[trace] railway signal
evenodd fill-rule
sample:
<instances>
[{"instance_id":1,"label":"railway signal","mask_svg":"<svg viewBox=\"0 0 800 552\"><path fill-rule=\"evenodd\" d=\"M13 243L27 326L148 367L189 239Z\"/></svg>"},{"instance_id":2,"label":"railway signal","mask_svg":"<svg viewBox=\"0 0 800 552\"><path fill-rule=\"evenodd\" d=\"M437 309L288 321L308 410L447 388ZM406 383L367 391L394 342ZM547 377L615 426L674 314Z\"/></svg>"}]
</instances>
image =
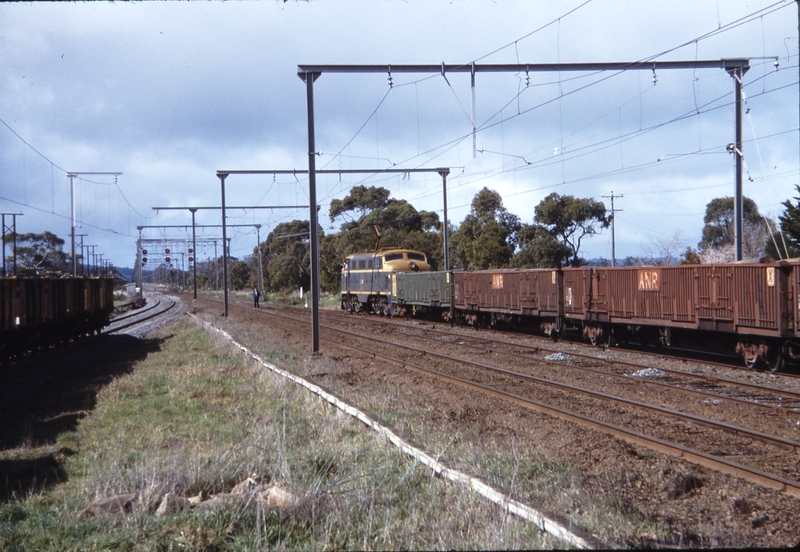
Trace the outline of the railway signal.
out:
<instances>
[{"instance_id":1,"label":"railway signal","mask_svg":"<svg viewBox=\"0 0 800 552\"><path fill-rule=\"evenodd\" d=\"M149 252L145 249L143 249L142 252L143 255L147 255L148 253Z\"/></svg>"},{"instance_id":2,"label":"railway signal","mask_svg":"<svg viewBox=\"0 0 800 552\"><path fill-rule=\"evenodd\" d=\"M142 259L142 264L146 264L147 263L147 259L148 258L144 257Z\"/></svg>"}]
</instances>

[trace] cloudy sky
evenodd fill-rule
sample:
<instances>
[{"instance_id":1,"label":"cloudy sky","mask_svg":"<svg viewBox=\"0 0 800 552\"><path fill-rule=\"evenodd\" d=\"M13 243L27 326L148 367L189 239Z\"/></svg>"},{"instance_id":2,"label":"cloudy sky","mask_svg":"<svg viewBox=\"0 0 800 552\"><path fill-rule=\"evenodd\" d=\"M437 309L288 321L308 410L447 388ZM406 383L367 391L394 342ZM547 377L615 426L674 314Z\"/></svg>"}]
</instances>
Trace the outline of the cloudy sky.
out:
<instances>
[{"instance_id":1,"label":"cloudy sky","mask_svg":"<svg viewBox=\"0 0 800 552\"><path fill-rule=\"evenodd\" d=\"M79 234L118 266L133 266L138 227L191 224L189 210L154 212L153 207L220 206L219 170L304 170L309 168L305 86L297 76L298 64L520 64L749 59L751 68L743 78L746 101L744 124L745 192L767 216L777 217L799 180L797 4L790 0L674 0L669 2L610 0L406 0L265 0L260 2L0 3L0 212L18 213L17 232L52 231L68 240L70 228L69 172L122 172L122 176L83 176L74 181ZM713 198L733 195L735 159L725 149L734 139L734 80L721 68L647 71L477 73L475 92L476 133L474 148L470 74L322 74L314 85L317 169L448 168L448 217L457 226L468 213L473 196L484 186L500 192L509 211L532 223L535 205L552 192L602 200L609 208L612 191L616 199L616 257L648 255L656 243L678 239L685 247L698 245L706 204ZM259 223L262 240L277 223L308 218L308 180L304 175L230 176L226 183L228 205L306 207L230 211L233 256L252 253ZM331 199L344 197L353 185L382 186L421 209L443 212L442 180L434 173L320 174L317 194L324 232L334 233L341 223L326 216ZM610 230L583 243L584 257L612 257ZM144 229L144 239L187 238L186 229ZM197 211L197 224L220 225L220 211ZM220 229L202 229L197 237L220 237ZM201 260L214 254L213 245L199 249Z\"/></svg>"}]
</instances>

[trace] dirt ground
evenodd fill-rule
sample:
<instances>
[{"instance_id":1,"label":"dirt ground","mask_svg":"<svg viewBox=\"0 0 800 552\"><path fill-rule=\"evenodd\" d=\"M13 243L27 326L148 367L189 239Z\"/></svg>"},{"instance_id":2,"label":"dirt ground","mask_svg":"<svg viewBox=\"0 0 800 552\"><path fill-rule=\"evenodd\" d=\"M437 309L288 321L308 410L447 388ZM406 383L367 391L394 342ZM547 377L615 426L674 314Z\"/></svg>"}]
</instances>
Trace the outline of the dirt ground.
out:
<instances>
[{"instance_id":1,"label":"dirt ground","mask_svg":"<svg viewBox=\"0 0 800 552\"><path fill-rule=\"evenodd\" d=\"M624 527L631 522L622 519L618 529L610 529L606 541L615 546L740 547L786 547L800 544L800 521L796 514L800 501L789 496L691 463L615 439L544 414L533 412L390 364L367 358L323 341L319 355L309 355L309 337L285 331L236 314L235 309L223 324L240 339L257 349L272 346L298 358L305 358L301 374L357 405L370 408L378 416L389 419L402 434L435 451L438 443L431 435L453 435L453 448L480 449L513 455L521 449L553 464L569 466L569 476L557 492L532 492L519 485L513 492L535 507L567 517L585 528L592 525L593 514L586 500L616 512L618 516L644 520L642 527ZM200 310L203 318L220 323L219 308L209 304ZM467 465L462 469L492 479L480 467Z\"/></svg>"},{"instance_id":2,"label":"dirt ground","mask_svg":"<svg viewBox=\"0 0 800 552\"><path fill-rule=\"evenodd\" d=\"M343 349L324 341L320 354L310 355L309 338L233 312L227 319L220 316L220 305L201 298L198 316L221 327L258 352L279 351L293 370L392 424L401 434L440 454L452 464L500 485L512 483L511 494L535 507L573 521L613 546L744 547L788 547L800 544L800 518L796 514L800 501L783 494L668 456L541 414ZM60 432L74 428L84 411L92 409L97 390L113 378L127 372L143 357L159 350L159 342L144 337L118 336L104 338L89 346L68 349L19 366L5 367L0 374L0 449L53 443ZM47 488L60 481L59 461L71 451L52 449L39 456L0 460L0 500ZM549 488L536 488L536 473L511 473L515 467L491 469L493 457L518 458L521 463L560 466L565 475L553 478ZM470 464L472 456L483 458L484 465Z\"/></svg>"}]
</instances>

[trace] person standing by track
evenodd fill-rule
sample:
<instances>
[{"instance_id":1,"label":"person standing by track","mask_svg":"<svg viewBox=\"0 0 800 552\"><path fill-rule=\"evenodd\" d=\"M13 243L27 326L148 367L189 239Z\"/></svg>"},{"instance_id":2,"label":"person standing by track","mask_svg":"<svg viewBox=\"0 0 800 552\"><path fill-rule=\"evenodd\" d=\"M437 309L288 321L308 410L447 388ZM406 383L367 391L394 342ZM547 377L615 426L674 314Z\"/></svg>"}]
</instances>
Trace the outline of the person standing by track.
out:
<instances>
[{"instance_id":1,"label":"person standing by track","mask_svg":"<svg viewBox=\"0 0 800 552\"><path fill-rule=\"evenodd\" d=\"M260 295L257 287L254 287L253 292L254 309L255 308L260 308L259 303L259 297Z\"/></svg>"}]
</instances>

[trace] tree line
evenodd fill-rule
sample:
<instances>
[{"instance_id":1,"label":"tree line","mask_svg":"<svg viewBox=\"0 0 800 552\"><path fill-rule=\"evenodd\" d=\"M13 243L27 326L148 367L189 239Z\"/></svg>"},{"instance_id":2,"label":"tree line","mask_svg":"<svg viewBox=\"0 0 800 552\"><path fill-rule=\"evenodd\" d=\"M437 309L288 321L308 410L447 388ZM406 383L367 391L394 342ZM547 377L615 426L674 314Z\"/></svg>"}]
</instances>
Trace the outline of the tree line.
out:
<instances>
[{"instance_id":1,"label":"tree line","mask_svg":"<svg viewBox=\"0 0 800 552\"><path fill-rule=\"evenodd\" d=\"M589 262L580 255L585 240L609 227L613 219L603 203L592 199L551 193L536 206L532 222L527 224L506 208L498 192L483 187L473 198L469 213L460 225L449 229L450 268L479 270L497 268L544 268L585 265ZM352 253L390 247L409 248L425 252L434 271L444 266L443 225L437 213L418 210L406 200L393 198L389 190L381 187L355 186L345 198L332 200L328 215L332 223L339 222L339 231L328 235L319 229L320 259L320 286L324 291L335 292L339 289L343 258ZM311 281L310 266L309 221L296 220L277 225L249 258L230 260L230 279L233 290L260 287L257 276L258 254L262 257L264 291L275 292L309 288ZM706 207L702 237L696 248L684 244L679 234L656 240L642 256L624 258L617 264L626 265L733 262L734 258L734 200L730 197L712 199ZM784 211L777 222L764 217L753 200L743 197L744 258L764 261L800 257L800 200L799 196L782 203ZM67 271L67 255L62 252L64 241L51 233L16 235L18 266ZM208 263L197 263L202 272L220 271L221 258ZM215 285L206 274L198 274L198 285Z\"/></svg>"}]
</instances>

